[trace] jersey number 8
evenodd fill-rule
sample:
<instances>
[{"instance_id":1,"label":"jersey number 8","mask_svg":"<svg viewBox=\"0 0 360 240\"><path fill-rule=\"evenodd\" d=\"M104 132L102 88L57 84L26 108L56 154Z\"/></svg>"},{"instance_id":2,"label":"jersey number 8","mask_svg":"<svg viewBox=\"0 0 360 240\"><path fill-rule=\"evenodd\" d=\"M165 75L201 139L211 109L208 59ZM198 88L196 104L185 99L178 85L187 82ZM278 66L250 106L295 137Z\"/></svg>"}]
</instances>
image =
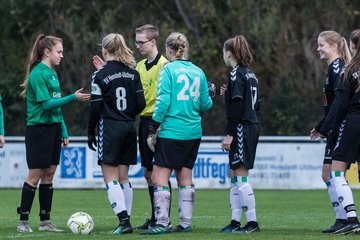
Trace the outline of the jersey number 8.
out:
<instances>
[{"instance_id":1,"label":"jersey number 8","mask_svg":"<svg viewBox=\"0 0 360 240\"><path fill-rule=\"evenodd\" d=\"M126 89L123 87L118 87L116 90L116 104L117 108L119 111L123 111L126 110L127 106L127 101L125 97L126 97Z\"/></svg>"}]
</instances>

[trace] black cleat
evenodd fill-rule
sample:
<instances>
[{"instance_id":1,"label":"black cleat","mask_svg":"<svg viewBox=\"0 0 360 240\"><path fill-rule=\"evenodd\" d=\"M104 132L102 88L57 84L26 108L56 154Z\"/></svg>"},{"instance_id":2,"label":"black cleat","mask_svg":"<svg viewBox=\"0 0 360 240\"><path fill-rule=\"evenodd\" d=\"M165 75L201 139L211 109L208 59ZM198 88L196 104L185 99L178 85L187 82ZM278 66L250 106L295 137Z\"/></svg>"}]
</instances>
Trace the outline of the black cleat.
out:
<instances>
[{"instance_id":1,"label":"black cleat","mask_svg":"<svg viewBox=\"0 0 360 240\"><path fill-rule=\"evenodd\" d=\"M153 235L166 234L171 233L171 227L167 226L159 225L161 224L156 224L155 226L149 229L144 231L145 232L140 233L140 235Z\"/></svg>"},{"instance_id":2,"label":"black cleat","mask_svg":"<svg viewBox=\"0 0 360 240\"><path fill-rule=\"evenodd\" d=\"M145 223L143 225L135 227L134 229L136 230L141 229L143 230L150 229L156 225L155 222L149 219L146 219Z\"/></svg>"},{"instance_id":3,"label":"black cleat","mask_svg":"<svg viewBox=\"0 0 360 240\"><path fill-rule=\"evenodd\" d=\"M234 220L232 220L231 223L226 226L220 230L218 231L221 232L232 232L236 231L240 229L240 222L238 222Z\"/></svg>"},{"instance_id":4,"label":"black cleat","mask_svg":"<svg viewBox=\"0 0 360 240\"><path fill-rule=\"evenodd\" d=\"M120 225L114 229L111 233L111 234L118 235L126 234L134 232L133 231L133 229L131 225L129 224L125 225Z\"/></svg>"},{"instance_id":5,"label":"black cleat","mask_svg":"<svg viewBox=\"0 0 360 240\"><path fill-rule=\"evenodd\" d=\"M360 223L358 222L354 222L356 223L352 223L344 224L346 225L342 228L334 232L334 234L339 235L345 235L351 233L358 233L360 230Z\"/></svg>"},{"instance_id":6,"label":"black cleat","mask_svg":"<svg viewBox=\"0 0 360 240\"><path fill-rule=\"evenodd\" d=\"M192 232L192 227L190 226L185 227L185 228L180 225L176 226L176 227L171 229L172 234L173 233L188 232Z\"/></svg>"},{"instance_id":7,"label":"black cleat","mask_svg":"<svg viewBox=\"0 0 360 240\"><path fill-rule=\"evenodd\" d=\"M345 219L336 219L335 223L331 226L323 230L322 229L322 233L333 233L342 228L346 225L347 220Z\"/></svg>"},{"instance_id":8,"label":"black cleat","mask_svg":"<svg viewBox=\"0 0 360 240\"><path fill-rule=\"evenodd\" d=\"M245 233L260 232L260 228L257 222L253 221L252 222L248 222L244 227L241 227L237 230L232 232L237 233Z\"/></svg>"}]
</instances>

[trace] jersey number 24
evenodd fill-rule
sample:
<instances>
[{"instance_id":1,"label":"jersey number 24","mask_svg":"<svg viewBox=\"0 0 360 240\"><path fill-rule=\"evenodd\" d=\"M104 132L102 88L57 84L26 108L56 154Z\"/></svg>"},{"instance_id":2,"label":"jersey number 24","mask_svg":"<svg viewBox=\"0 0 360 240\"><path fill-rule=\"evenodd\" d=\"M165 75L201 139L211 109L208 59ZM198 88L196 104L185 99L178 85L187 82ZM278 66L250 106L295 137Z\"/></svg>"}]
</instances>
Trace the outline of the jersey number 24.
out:
<instances>
[{"instance_id":1,"label":"jersey number 24","mask_svg":"<svg viewBox=\"0 0 360 240\"><path fill-rule=\"evenodd\" d=\"M197 101L200 96L200 77L195 77L190 87L190 82L188 77L185 75L179 75L177 79L177 83L184 83L183 87L177 95L177 100L183 100L187 101L191 98L189 97L192 96L194 100L194 102L198 102Z\"/></svg>"}]
</instances>

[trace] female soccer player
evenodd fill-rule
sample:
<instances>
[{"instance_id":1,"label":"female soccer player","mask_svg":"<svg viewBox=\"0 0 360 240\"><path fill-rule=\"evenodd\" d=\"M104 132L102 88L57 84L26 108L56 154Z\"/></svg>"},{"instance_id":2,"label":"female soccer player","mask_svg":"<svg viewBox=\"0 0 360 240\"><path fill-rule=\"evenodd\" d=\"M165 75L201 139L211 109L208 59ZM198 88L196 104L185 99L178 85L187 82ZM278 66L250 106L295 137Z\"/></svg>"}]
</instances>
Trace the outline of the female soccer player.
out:
<instances>
[{"instance_id":1,"label":"female soccer player","mask_svg":"<svg viewBox=\"0 0 360 240\"><path fill-rule=\"evenodd\" d=\"M336 90L336 97L333 104L336 109L334 129L338 129L339 132L336 145L333 151L331 169L331 181L336 191L337 198L339 199L340 205L345 211L347 221L343 227L334 232L336 234L346 234L352 232L360 232L360 225L357 216L352 192L345 178L345 172L348 168L350 164L355 162L360 154L360 128L359 124L360 118L360 44L358 44L360 40L360 32L356 32L353 37L354 48L355 50L353 58L348 65L346 65L344 73L341 75L341 79Z\"/></svg>"},{"instance_id":2,"label":"female soccer player","mask_svg":"<svg viewBox=\"0 0 360 240\"><path fill-rule=\"evenodd\" d=\"M351 53L352 57L355 53L356 49L356 47L359 43L359 39L357 38L360 33L360 29L357 29L351 32L349 39L349 49ZM358 179L360 183L360 157L357 158L358 174Z\"/></svg>"},{"instance_id":3,"label":"female soccer player","mask_svg":"<svg viewBox=\"0 0 360 240\"><path fill-rule=\"evenodd\" d=\"M95 151L94 145L98 147L98 163L101 167L107 191L109 201L114 212L119 218L119 226L114 229L111 233L116 235L130 233L134 231L130 223L130 219L132 204L132 197L123 193L131 187L128 177L129 166L137 164L137 142L136 135L135 118L144 108L146 104L139 74L135 69L136 63L131 50L128 48L122 35L115 33L111 33L103 38L102 43L102 54L106 64L94 73L92 79L91 105L90 109L88 129L88 144L89 148ZM98 130L98 136L99 142L96 144L95 133L96 126Z\"/></svg>"},{"instance_id":4,"label":"female soccer player","mask_svg":"<svg viewBox=\"0 0 360 240\"><path fill-rule=\"evenodd\" d=\"M203 71L187 59L188 56L189 46L187 39L184 34L175 32L170 34L167 38L166 43L166 53L167 59L171 61L161 70L157 92L156 103L153 116L152 115L153 122L150 126L151 134L155 134L156 130L160 127L155 147L154 162L152 177L154 185L154 199L156 222L156 226L142 233L143 234L159 234L172 232L192 232L191 224L194 201L195 188L192 181L192 170L196 160L202 134L201 121L200 113L209 110L212 106L212 101L209 95L208 85L206 77ZM175 170L179 192L178 196L180 221L178 226L174 230L169 227L169 217L168 213L170 202L170 195L168 183L172 170ZM149 141L150 148L153 148L154 141Z\"/></svg>"},{"instance_id":5,"label":"female soccer player","mask_svg":"<svg viewBox=\"0 0 360 240\"><path fill-rule=\"evenodd\" d=\"M2 105L1 103L2 99L1 94L0 97L0 148L3 148L5 143L5 139L4 137L5 133L4 126L4 117Z\"/></svg>"},{"instance_id":6,"label":"female soccer player","mask_svg":"<svg viewBox=\"0 0 360 240\"><path fill-rule=\"evenodd\" d=\"M241 205L247 219L247 223L244 227L240 227L241 211L237 217L230 224L232 232L244 232L248 233L258 231L260 231L256 216L254 194L251 186L248 180L249 170L253 168L259 133L257 115L259 108L259 91L258 80L256 76L249 66L253 59L246 39L241 34L225 41L223 49L223 58L226 65L233 68L229 75L229 79L225 91L225 105L227 119L226 134L221 146L222 150L229 152L229 159L230 167L233 172L234 177L231 179L238 191L238 201L236 203Z\"/></svg>"},{"instance_id":7,"label":"female soccer player","mask_svg":"<svg viewBox=\"0 0 360 240\"><path fill-rule=\"evenodd\" d=\"M328 228L324 229L322 233L331 233L343 227L343 226L346 221L346 215L337 198L334 186L330 180L331 163L333 147L334 148L337 135L337 131L330 131L334 122L334 114L329 114L333 101L335 98L335 92L340 76L341 71L345 64L349 62L351 58L348 46L345 38L344 38L338 33L334 31L322 31L318 37L318 45L317 52L319 53L320 59L325 61L328 65L328 69L323 88L323 96L324 116L310 132L310 138L315 139L322 136L327 137L327 142L326 146L322 172L322 179L326 184L328 191L328 193L336 214L336 220L334 224Z\"/></svg>"},{"instance_id":8,"label":"female soccer player","mask_svg":"<svg viewBox=\"0 0 360 240\"><path fill-rule=\"evenodd\" d=\"M47 36L40 34L37 38L31 52L27 70L26 79L22 85L24 89L21 95L26 96L27 108L27 120L25 137L26 151L26 158L29 171L27 178L22 189L21 204L18 210L20 217L20 222L17 228L17 232L32 232L28 222L29 215L32 205L36 189L39 182L40 224L39 230L57 232L63 231L55 226L50 220L50 215L54 190L52 181L60 158L61 142L65 148L69 142L66 126L61 111L61 107L71 102L78 101L88 101L90 98L90 94L84 94L81 89L65 97L61 97L61 91L57 75L54 69L61 61L63 57L63 47L61 39L53 36Z\"/></svg>"}]
</instances>

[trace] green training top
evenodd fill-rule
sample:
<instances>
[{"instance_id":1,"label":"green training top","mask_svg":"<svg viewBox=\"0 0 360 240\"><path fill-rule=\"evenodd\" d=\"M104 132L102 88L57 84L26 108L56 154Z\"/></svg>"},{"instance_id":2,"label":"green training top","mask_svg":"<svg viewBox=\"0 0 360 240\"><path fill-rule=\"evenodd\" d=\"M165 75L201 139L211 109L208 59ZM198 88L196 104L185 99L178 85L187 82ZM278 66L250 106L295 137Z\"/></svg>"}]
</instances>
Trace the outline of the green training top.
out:
<instances>
[{"instance_id":1,"label":"green training top","mask_svg":"<svg viewBox=\"0 0 360 240\"><path fill-rule=\"evenodd\" d=\"M53 99L61 98L61 92L59 83L57 75L54 70L49 67L41 62L34 67L29 76L28 80L26 100L27 100L27 125L49 124L58 123L62 123L63 119L60 106L52 109L45 109L41 104L46 101Z\"/></svg>"},{"instance_id":2,"label":"green training top","mask_svg":"<svg viewBox=\"0 0 360 240\"><path fill-rule=\"evenodd\" d=\"M181 140L188 140L201 138L202 135L201 120L200 112L209 110L212 106L212 101L208 92L208 86L206 77L203 71L198 67L189 61L177 60L166 65L161 71L159 77L159 81L157 91L156 105L154 110L153 119L157 122L161 122L159 137Z\"/></svg>"},{"instance_id":3,"label":"green training top","mask_svg":"<svg viewBox=\"0 0 360 240\"><path fill-rule=\"evenodd\" d=\"M2 99L1 94L0 96L0 135L4 135L5 134L4 125L4 117L2 105L1 103Z\"/></svg>"}]
</instances>

